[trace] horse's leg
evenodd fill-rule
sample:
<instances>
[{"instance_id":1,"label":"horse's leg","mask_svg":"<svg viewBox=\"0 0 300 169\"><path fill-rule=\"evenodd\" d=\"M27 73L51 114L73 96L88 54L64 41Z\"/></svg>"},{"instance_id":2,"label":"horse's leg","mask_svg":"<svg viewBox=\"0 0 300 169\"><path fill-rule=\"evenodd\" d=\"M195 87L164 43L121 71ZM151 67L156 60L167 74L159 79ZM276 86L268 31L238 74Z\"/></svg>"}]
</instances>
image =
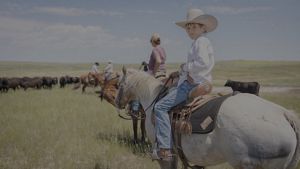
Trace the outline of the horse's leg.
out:
<instances>
[{"instance_id":1,"label":"horse's leg","mask_svg":"<svg viewBox=\"0 0 300 169\"><path fill-rule=\"evenodd\" d=\"M145 142L145 136L146 130L145 123L145 119L141 119L141 128L142 136L141 141L144 142Z\"/></svg>"},{"instance_id":2,"label":"horse's leg","mask_svg":"<svg viewBox=\"0 0 300 169\"><path fill-rule=\"evenodd\" d=\"M144 144L145 140L145 119L143 116L140 123L141 133L142 136L141 137L141 142L143 142Z\"/></svg>"},{"instance_id":3,"label":"horse's leg","mask_svg":"<svg viewBox=\"0 0 300 169\"><path fill-rule=\"evenodd\" d=\"M178 161L178 156L174 156L171 163L171 168L173 169L177 169Z\"/></svg>"},{"instance_id":4,"label":"horse's leg","mask_svg":"<svg viewBox=\"0 0 300 169\"><path fill-rule=\"evenodd\" d=\"M98 85L98 80L96 78L94 86L95 87L99 86Z\"/></svg>"},{"instance_id":5,"label":"horse's leg","mask_svg":"<svg viewBox=\"0 0 300 169\"><path fill-rule=\"evenodd\" d=\"M134 136L134 143L137 143L138 142L137 135L137 128L138 122L139 106L139 101L135 100L131 102L130 105L130 112L132 119L133 124Z\"/></svg>"},{"instance_id":6,"label":"horse's leg","mask_svg":"<svg viewBox=\"0 0 300 169\"><path fill-rule=\"evenodd\" d=\"M85 91L85 89L87 85L84 83L82 89L82 93L86 92Z\"/></svg>"},{"instance_id":7,"label":"horse's leg","mask_svg":"<svg viewBox=\"0 0 300 169\"><path fill-rule=\"evenodd\" d=\"M137 129L138 121L137 117L133 116L132 117L132 122L133 126L134 136L133 142L134 144L138 143L137 133Z\"/></svg>"}]
</instances>

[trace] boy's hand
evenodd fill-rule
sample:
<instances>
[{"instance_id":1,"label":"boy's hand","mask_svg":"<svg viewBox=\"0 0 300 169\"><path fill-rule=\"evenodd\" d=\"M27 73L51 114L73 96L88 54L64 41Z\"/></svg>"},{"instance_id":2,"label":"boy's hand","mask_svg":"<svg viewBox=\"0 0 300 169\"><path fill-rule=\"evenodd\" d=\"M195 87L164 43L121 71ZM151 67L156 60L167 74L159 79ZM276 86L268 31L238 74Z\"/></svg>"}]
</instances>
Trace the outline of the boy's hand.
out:
<instances>
[{"instance_id":1,"label":"boy's hand","mask_svg":"<svg viewBox=\"0 0 300 169\"><path fill-rule=\"evenodd\" d=\"M175 79L175 78L179 77L180 73L179 75L179 71L175 71L177 72L172 72L169 76L169 78Z\"/></svg>"},{"instance_id":2,"label":"boy's hand","mask_svg":"<svg viewBox=\"0 0 300 169\"><path fill-rule=\"evenodd\" d=\"M187 79L187 80L190 84L194 84L194 81L192 77L188 74Z\"/></svg>"}]
</instances>

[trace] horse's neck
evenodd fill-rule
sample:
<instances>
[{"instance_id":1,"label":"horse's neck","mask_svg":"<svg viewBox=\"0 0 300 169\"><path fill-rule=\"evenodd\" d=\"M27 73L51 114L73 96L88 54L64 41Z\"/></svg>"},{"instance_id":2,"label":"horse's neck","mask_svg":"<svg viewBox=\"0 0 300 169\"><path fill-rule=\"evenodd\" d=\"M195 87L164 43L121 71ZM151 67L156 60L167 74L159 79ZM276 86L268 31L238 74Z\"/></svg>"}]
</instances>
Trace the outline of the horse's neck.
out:
<instances>
[{"instance_id":1,"label":"horse's neck","mask_svg":"<svg viewBox=\"0 0 300 169\"><path fill-rule=\"evenodd\" d=\"M155 86L157 87L149 88L149 91L153 91L151 92L150 92L148 97L142 98L140 98L140 101L145 111L146 116L145 123L146 130L147 136L152 143L154 144L155 140L155 127L152 122L152 116L153 108L154 104L152 104L154 100L158 95L160 91L162 88L162 86Z\"/></svg>"},{"instance_id":2,"label":"horse's neck","mask_svg":"<svg viewBox=\"0 0 300 169\"><path fill-rule=\"evenodd\" d=\"M134 70L132 70L133 75L132 73L128 78L129 83L128 85L131 91L136 98L133 99L135 99L137 98L142 105L143 105L144 109L150 109L150 106L154 99L155 99L162 88L161 82L156 79L152 77L148 74ZM131 87L134 86L134 88Z\"/></svg>"}]
</instances>

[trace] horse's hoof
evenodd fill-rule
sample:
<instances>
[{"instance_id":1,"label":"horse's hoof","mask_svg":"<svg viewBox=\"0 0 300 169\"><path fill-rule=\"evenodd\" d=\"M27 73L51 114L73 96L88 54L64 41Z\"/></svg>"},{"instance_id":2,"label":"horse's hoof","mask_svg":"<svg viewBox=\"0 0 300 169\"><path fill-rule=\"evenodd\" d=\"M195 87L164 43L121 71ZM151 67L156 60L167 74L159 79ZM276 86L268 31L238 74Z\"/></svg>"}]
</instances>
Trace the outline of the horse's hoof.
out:
<instances>
[{"instance_id":1,"label":"horse's hoof","mask_svg":"<svg viewBox=\"0 0 300 169\"><path fill-rule=\"evenodd\" d=\"M134 139L133 141L132 139L132 144L136 145L137 143L138 145L138 141Z\"/></svg>"},{"instance_id":2,"label":"horse's hoof","mask_svg":"<svg viewBox=\"0 0 300 169\"><path fill-rule=\"evenodd\" d=\"M100 169L100 166L97 162L94 169Z\"/></svg>"}]
</instances>

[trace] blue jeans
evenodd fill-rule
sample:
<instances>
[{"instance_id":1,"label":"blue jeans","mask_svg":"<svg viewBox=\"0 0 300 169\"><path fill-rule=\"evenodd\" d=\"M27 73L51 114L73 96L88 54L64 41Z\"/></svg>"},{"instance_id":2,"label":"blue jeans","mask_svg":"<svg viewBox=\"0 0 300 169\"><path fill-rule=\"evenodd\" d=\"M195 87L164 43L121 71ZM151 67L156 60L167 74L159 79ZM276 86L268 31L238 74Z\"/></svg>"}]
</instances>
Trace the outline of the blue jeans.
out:
<instances>
[{"instance_id":1,"label":"blue jeans","mask_svg":"<svg viewBox=\"0 0 300 169\"><path fill-rule=\"evenodd\" d=\"M173 90L158 102L156 103L154 107L155 117L155 121L156 137L158 145L158 148L170 149L172 144L171 133L171 127L168 112L172 107L180 103L188 98L189 93L196 85L191 84L187 81L182 82L177 88Z\"/></svg>"},{"instance_id":2,"label":"blue jeans","mask_svg":"<svg viewBox=\"0 0 300 169\"><path fill-rule=\"evenodd\" d=\"M137 112L139 110L140 102L137 100L132 100L131 103L131 110L135 112Z\"/></svg>"}]
</instances>

